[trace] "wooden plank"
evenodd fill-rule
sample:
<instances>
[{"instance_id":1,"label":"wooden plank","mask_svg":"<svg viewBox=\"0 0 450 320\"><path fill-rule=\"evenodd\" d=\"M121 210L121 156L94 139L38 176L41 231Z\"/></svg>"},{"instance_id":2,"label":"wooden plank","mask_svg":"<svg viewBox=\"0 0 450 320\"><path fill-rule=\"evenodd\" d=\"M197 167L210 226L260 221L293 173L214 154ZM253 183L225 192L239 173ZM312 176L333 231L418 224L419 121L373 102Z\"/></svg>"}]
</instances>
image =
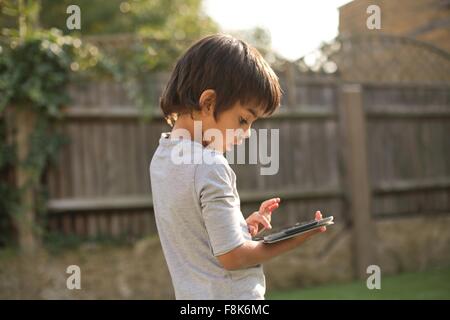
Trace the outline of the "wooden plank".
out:
<instances>
[{"instance_id":1,"label":"wooden plank","mask_svg":"<svg viewBox=\"0 0 450 320\"><path fill-rule=\"evenodd\" d=\"M393 137L395 136L393 131L395 127L395 123L389 122L384 125L383 131L383 146L381 155L383 155L382 159L384 162L384 177L383 182L387 183L392 181L395 177L394 163L395 149ZM393 197L387 197L383 202L383 207L385 212L392 212L396 209Z\"/></svg>"},{"instance_id":2,"label":"wooden plank","mask_svg":"<svg viewBox=\"0 0 450 320\"><path fill-rule=\"evenodd\" d=\"M98 235L103 236L109 235L110 226L109 224L108 213L102 213L98 215Z\"/></svg>"},{"instance_id":3,"label":"wooden plank","mask_svg":"<svg viewBox=\"0 0 450 320\"><path fill-rule=\"evenodd\" d=\"M77 156L77 160L82 160L83 166L82 165L83 171L78 173L83 176L83 196L88 197L96 194L95 182L96 182L95 176L96 174L94 165L96 161L100 161L100 159L95 159L93 156L95 146L93 144L94 140L93 138L94 128L91 121L80 123L79 131L81 142L81 147L82 153Z\"/></svg>"},{"instance_id":4,"label":"wooden plank","mask_svg":"<svg viewBox=\"0 0 450 320\"><path fill-rule=\"evenodd\" d=\"M141 236L140 226L140 222L141 212L137 211L133 211L133 213L131 216L131 233L133 237L133 238L137 238L140 236Z\"/></svg>"},{"instance_id":5,"label":"wooden plank","mask_svg":"<svg viewBox=\"0 0 450 320\"><path fill-rule=\"evenodd\" d=\"M120 234L125 237L125 239L129 240L130 238L130 217L128 212L119 212L120 216L119 214L120 227L121 231Z\"/></svg>"},{"instance_id":6,"label":"wooden plank","mask_svg":"<svg viewBox=\"0 0 450 320\"><path fill-rule=\"evenodd\" d=\"M299 181L301 181L297 176L297 172L296 167L300 165L296 162L298 150L301 146L299 137L297 131L298 126L295 121L291 121L288 130L289 135L291 144L289 152L289 172L291 181L291 185L294 186L298 185Z\"/></svg>"},{"instance_id":7,"label":"wooden plank","mask_svg":"<svg viewBox=\"0 0 450 320\"><path fill-rule=\"evenodd\" d=\"M51 165L48 169L46 173L46 182L48 189L48 191L51 197L57 197L58 191L62 189L59 185L59 181L58 177L61 173L60 174L62 167L56 163ZM61 155L59 155L58 160L60 159Z\"/></svg>"},{"instance_id":8,"label":"wooden plank","mask_svg":"<svg viewBox=\"0 0 450 320\"><path fill-rule=\"evenodd\" d=\"M383 120L388 119L413 119L417 118L422 120L425 119L429 119L440 120L444 118L446 119L450 118L450 110L441 109L435 110L425 110L427 109L419 110L407 110L395 109L398 108L394 106L389 110L371 111L366 114L369 119Z\"/></svg>"},{"instance_id":9,"label":"wooden plank","mask_svg":"<svg viewBox=\"0 0 450 320\"><path fill-rule=\"evenodd\" d=\"M320 139L319 127L313 123L308 123L310 132L308 144L308 152L309 156L308 159L310 163L311 170L308 174L310 178L311 184L313 188L317 188L320 184L320 175L323 170L321 162L319 158L321 154L321 148L320 144L323 142Z\"/></svg>"},{"instance_id":10,"label":"wooden plank","mask_svg":"<svg viewBox=\"0 0 450 320\"><path fill-rule=\"evenodd\" d=\"M97 118L98 119L113 119L117 118L122 119L132 118L133 119L138 118L142 116L141 111L137 108L133 106L111 106L107 108L94 107L78 106L74 106L64 110L64 115L66 118L73 119ZM162 113L157 113L153 116L160 118L162 118Z\"/></svg>"},{"instance_id":11,"label":"wooden plank","mask_svg":"<svg viewBox=\"0 0 450 320\"><path fill-rule=\"evenodd\" d=\"M280 124L279 131L279 137L280 141L279 145L278 162L279 169L278 173L278 177L282 179L280 185L281 189L284 185L287 189L293 186L293 177L291 169L292 165L292 155L291 151L294 144L290 134L291 121L285 120ZM271 155L273 159L273 151L271 151ZM271 150L274 148L271 145ZM270 140L267 141L270 142Z\"/></svg>"},{"instance_id":12,"label":"wooden plank","mask_svg":"<svg viewBox=\"0 0 450 320\"><path fill-rule=\"evenodd\" d=\"M62 148L61 153L61 157L58 166L60 169L58 179L60 187L60 190L57 191L55 195L51 195L52 198L65 198L73 196L74 192L73 187L73 177L72 164L74 160L71 155L71 146L72 142L69 130L69 126L64 123L62 126L62 133L68 141Z\"/></svg>"},{"instance_id":13,"label":"wooden plank","mask_svg":"<svg viewBox=\"0 0 450 320\"><path fill-rule=\"evenodd\" d=\"M297 102L297 94L296 71L297 73L296 66L292 63L286 63L285 66L286 69L285 74L287 94L287 101L290 106L294 106Z\"/></svg>"},{"instance_id":14,"label":"wooden plank","mask_svg":"<svg viewBox=\"0 0 450 320\"><path fill-rule=\"evenodd\" d=\"M143 193L150 192L150 187L147 183L149 176L149 171L150 153L149 149L147 145L147 140L145 134L145 125L146 125L143 121L139 121L137 131L136 133L138 149L141 151L137 157L138 162L137 166L141 173L139 176L139 181L138 192L139 194Z\"/></svg>"},{"instance_id":15,"label":"wooden plank","mask_svg":"<svg viewBox=\"0 0 450 320\"><path fill-rule=\"evenodd\" d=\"M120 217L120 213L114 212L112 212L111 215L111 235L115 237L120 236L122 232L121 225Z\"/></svg>"},{"instance_id":16,"label":"wooden plank","mask_svg":"<svg viewBox=\"0 0 450 320\"><path fill-rule=\"evenodd\" d=\"M117 128L118 127L117 123L109 123L105 124L105 140L104 142L106 150L104 158L104 163L106 170L105 178L104 181L105 185L103 187L105 191L105 196L113 196L119 194L119 190L120 186L117 185L119 179L117 179L118 173L117 171L121 164L117 165L118 160L116 155L118 151L117 148L118 143L117 141L117 137L120 133Z\"/></svg>"},{"instance_id":17,"label":"wooden plank","mask_svg":"<svg viewBox=\"0 0 450 320\"><path fill-rule=\"evenodd\" d=\"M303 122L300 127L300 135L301 153L300 151L301 157L301 162L296 164L299 168L300 174L301 184L303 188L307 189L313 188L313 177L312 175L313 169L312 165L314 160L312 156L310 145L311 135L311 124L308 122Z\"/></svg>"},{"instance_id":18,"label":"wooden plank","mask_svg":"<svg viewBox=\"0 0 450 320\"><path fill-rule=\"evenodd\" d=\"M83 193L82 166L82 162L80 140L80 132L78 123L68 123L67 126L68 133L71 140L70 147L70 157L72 158L71 165L72 179L70 182L72 185L72 196L76 198L81 197Z\"/></svg>"},{"instance_id":19,"label":"wooden plank","mask_svg":"<svg viewBox=\"0 0 450 320\"><path fill-rule=\"evenodd\" d=\"M141 237L145 234L144 225L144 216L146 212L146 210L141 210L143 211L136 211L136 215L135 217L134 224L135 236L137 237Z\"/></svg>"},{"instance_id":20,"label":"wooden plank","mask_svg":"<svg viewBox=\"0 0 450 320\"><path fill-rule=\"evenodd\" d=\"M450 92L450 87L448 83L440 83L432 82L434 83L426 82L421 83L417 82L390 83L376 82L367 82L360 84L366 89L403 89L411 89L415 90L419 88L432 89L440 89L447 90L447 92Z\"/></svg>"},{"instance_id":21,"label":"wooden plank","mask_svg":"<svg viewBox=\"0 0 450 320\"><path fill-rule=\"evenodd\" d=\"M117 175L117 179L115 183L117 184L118 194L129 194L130 190L131 181L131 177L130 172L128 172L130 164L130 144L132 143L129 139L128 131L129 126L128 121L120 121L120 125L117 129L118 136L117 134L115 143L116 153L116 160L115 162Z\"/></svg>"},{"instance_id":22,"label":"wooden plank","mask_svg":"<svg viewBox=\"0 0 450 320\"><path fill-rule=\"evenodd\" d=\"M86 235L86 217L83 215L74 215L73 220L74 218L74 230L73 230L76 235L83 237Z\"/></svg>"},{"instance_id":23,"label":"wooden plank","mask_svg":"<svg viewBox=\"0 0 450 320\"><path fill-rule=\"evenodd\" d=\"M55 213L69 211L80 211L103 210L116 210L129 208L133 208L137 209L142 208L148 208L153 206L151 196L149 195L143 195L141 196L118 196L111 198L106 197L102 198L79 198L57 199L49 201L47 207L50 213Z\"/></svg>"},{"instance_id":24,"label":"wooden plank","mask_svg":"<svg viewBox=\"0 0 450 320\"><path fill-rule=\"evenodd\" d=\"M70 120L93 119L137 119L143 116L141 112L138 108L132 106L113 106L106 108L79 106L74 106L64 110L64 117ZM324 118L332 118L336 117L336 113L332 111L323 109L320 105L294 105L288 107L284 106L274 113L269 119L308 119L315 118L319 119ZM161 111L156 110L151 114L153 120L161 121L163 118Z\"/></svg>"},{"instance_id":25,"label":"wooden plank","mask_svg":"<svg viewBox=\"0 0 450 320\"><path fill-rule=\"evenodd\" d=\"M373 192L378 195L381 194L402 193L420 191L431 191L435 190L437 191L450 188L450 178L445 177L445 178L422 180L397 181L386 183L380 183L373 187Z\"/></svg>"},{"instance_id":26,"label":"wooden plank","mask_svg":"<svg viewBox=\"0 0 450 320\"><path fill-rule=\"evenodd\" d=\"M273 130L279 130L278 154L279 158L279 170L277 174L273 175L261 175L262 168L271 166L268 164L263 164L259 161L261 160L259 155L260 151L260 145L258 142L257 150L258 166L250 165L245 165L244 170L245 176L248 181L245 188L241 188L242 191L249 190L256 190L256 184L251 184L251 181L254 181L256 176L263 178L272 189L278 189L284 187L285 176L283 171L287 169L285 166L283 169L283 163L286 155L286 151L289 146L287 146L286 141L288 132L285 129L285 120L281 122L264 121L260 128L266 130L267 147L265 151L266 154L272 156L274 146L272 146L271 142ZM257 138L259 142L260 132L256 132ZM277 196L275 193L273 196Z\"/></svg>"},{"instance_id":27,"label":"wooden plank","mask_svg":"<svg viewBox=\"0 0 450 320\"><path fill-rule=\"evenodd\" d=\"M64 235L68 235L72 234L74 229L72 215L67 213L64 213L61 218L62 222L62 230L64 234Z\"/></svg>"},{"instance_id":28,"label":"wooden plank","mask_svg":"<svg viewBox=\"0 0 450 320\"><path fill-rule=\"evenodd\" d=\"M332 186L340 186L339 174L339 160L338 156L339 150L339 145L337 125L336 121L326 121L325 124L325 134L326 146L325 151L324 160L327 165L328 171L327 182L323 185Z\"/></svg>"},{"instance_id":29,"label":"wooden plank","mask_svg":"<svg viewBox=\"0 0 450 320\"><path fill-rule=\"evenodd\" d=\"M306 124L302 123L300 124L296 122L293 127L293 135L296 140L295 146L294 144L292 151L293 155L293 173L295 184L299 184L303 182L304 159L306 154L303 150L304 149L303 145L303 141L301 133L302 127Z\"/></svg>"},{"instance_id":30,"label":"wooden plank","mask_svg":"<svg viewBox=\"0 0 450 320\"><path fill-rule=\"evenodd\" d=\"M139 176L142 176L142 172L139 172L138 165L136 160L139 156L137 151L138 149L136 145L138 142L135 133L136 123L132 122L126 124L125 147L127 150L127 159L126 166L124 166L124 170L127 174L128 186L127 193L132 194L138 194L138 188L137 188Z\"/></svg>"},{"instance_id":31,"label":"wooden plank","mask_svg":"<svg viewBox=\"0 0 450 320\"><path fill-rule=\"evenodd\" d=\"M142 217L143 235L151 234L152 233L156 231L155 226L154 214L153 210L146 210Z\"/></svg>"},{"instance_id":32,"label":"wooden plank","mask_svg":"<svg viewBox=\"0 0 450 320\"><path fill-rule=\"evenodd\" d=\"M284 153L284 154L280 152L279 156L280 160L279 162L280 164L284 163L288 184L284 187L291 188L296 188L294 187L300 183L295 180L294 170L295 168L294 155L293 150L295 146L298 142L298 140L294 133L293 129L295 126L295 121L290 121L286 121L286 126L283 130L288 140L288 152ZM284 158L284 162L281 161L282 158ZM259 189L264 189L263 187Z\"/></svg>"},{"instance_id":33,"label":"wooden plank","mask_svg":"<svg viewBox=\"0 0 450 320\"><path fill-rule=\"evenodd\" d=\"M149 192L146 182L148 178L149 174L148 168L146 164L147 155L145 151L146 149L143 143L143 138L140 133L141 133L139 121L133 127L133 133L135 141L135 152L133 162L136 170L135 175L136 177L135 194L141 194ZM152 154L153 152L156 150L152 150Z\"/></svg>"},{"instance_id":34,"label":"wooden plank","mask_svg":"<svg viewBox=\"0 0 450 320\"><path fill-rule=\"evenodd\" d=\"M450 177L450 160L449 162L450 156L450 139L448 139L448 134L450 131L450 123L446 122L444 125L443 132L444 130L445 135L443 138L443 143L441 147L443 149L444 153L444 164L445 164L444 168L444 173L443 173L446 177ZM446 208L450 208L450 191L449 189L447 193L446 191Z\"/></svg>"},{"instance_id":35,"label":"wooden plank","mask_svg":"<svg viewBox=\"0 0 450 320\"><path fill-rule=\"evenodd\" d=\"M49 200L47 207L50 213L57 213L71 211L111 210L129 209L137 209L152 208L153 206L151 195L138 195L134 196L129 195L125 196L119 196L108 198L80 198L58 199ZM297 199L302 200L308 199L339 198L342 196L341 191L335 188L328 188L301 190L294 188L288 189L266 190L245 190L240 193L241 201L248 202L259 202L275 196L281 197L285 200Z\"/></svg>"},{"instance_id":36,"label":"wooden plank","mask_svg":"<svg viewBox=\"0 0 450 320\"><path fill-rule=\"evenodd\" d=\"M383 155L382 149L382 145L381 138L382 134L381 125L378 123L374 123L369 121L367 124L368 131L368 155L369 175L373 191L373 186L379 183L380 179L382 179L382 173L384 172L381 167L383 165L383 161L379 161L379 155ZM381 212L381 203L378 199L374 199L371 204L371 213Z\"/></svg>"},{"instance_id":37,"label":"wooden plank","mask_svg":"<svg viewBox=\"0 0 450 320\"><path fill-rule=\"evenodd\" d=\"M315 142L314 150L313 155L315 162L319 166L316 166L317 187L324 186L328 184L331 174L330 169L328 165L328 154L329 149L327 146L326 132L325 131L326 125L330 120L319 123L315 127L317 140Z\"/></svg>"},{"instance_id":38,"label":"wooden plank","mask_svg":"<svg viewBox=\"0 0 450 320\"><path fill-rule=\"evenodd\" d=\"M97 214L91 212L87 217L86 219L87 229L87 236L92 239L98 236L98 229L97 224L98 226L98 220L97 222L98 217Z\"/></svg>"},{"instance_id":39,"label":"wooden plank","mask_svg":"<svg viewBox=\"0 0 450 320\"><path fill-rule=\"evenodd\" d=\"M105 154L105 124L100 122L95 122L95 126L92 138L92 148L93 146L92 155L92 161L91 165L93 168L93 173L95 186L95 190L93 196L105 196L105 188L104 190L105 182L104 183L106 172L104 164Z\"/></svg>"}]
</instances>

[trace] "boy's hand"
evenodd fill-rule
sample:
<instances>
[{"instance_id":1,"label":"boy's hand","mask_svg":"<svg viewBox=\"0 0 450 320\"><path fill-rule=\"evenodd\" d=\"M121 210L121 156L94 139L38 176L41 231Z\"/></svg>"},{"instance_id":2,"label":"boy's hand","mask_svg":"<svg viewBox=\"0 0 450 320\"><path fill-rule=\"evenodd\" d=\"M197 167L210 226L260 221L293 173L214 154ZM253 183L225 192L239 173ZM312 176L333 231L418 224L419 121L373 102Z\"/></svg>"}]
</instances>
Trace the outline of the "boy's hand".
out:
<instances>
[{"instance_id":1,"label":"boy's hand","mask_svg":"<svg viewBox=\"0 0 450 320\"><path fill-rule=\"evenodd\" d=\"M280 198L273 198L263 202L260 207L259 210L251 214L246 220L248 227L249 233L250 231L251 236L254 236L265 228L270 229L272 228L270 223L272 211L279 207ZM259 226L261 223L262 229L260 230Z\"/></svg>"},{"instance_id":2,"label":"boy's hand","mask_svg":"<svg viewBox=\"0 0 450 320\"><path fill-rule=\"evenodd\" d=\"M315 220L320 220L322 219L322 215L320 211L316 211L315 214ZM319 228L312 231L321 232L325 232L327 230L326 227L327 226L323 226Z\"/></svg>"},{"instance_id":3,"label":"boy's hand","mask_svg":"<svg viewBox=\"0 0 450 320\"><path fill-rule=\"evenodd\" d=\"M303 238L304 237L308 238L316 234L325 232L327 230L326 226L322 226L322 227L311 230L303 234ZM316 211L315 214L315 220L320 220L322 219L322 215L320 211Z\"/></svg>"}]
</instances>

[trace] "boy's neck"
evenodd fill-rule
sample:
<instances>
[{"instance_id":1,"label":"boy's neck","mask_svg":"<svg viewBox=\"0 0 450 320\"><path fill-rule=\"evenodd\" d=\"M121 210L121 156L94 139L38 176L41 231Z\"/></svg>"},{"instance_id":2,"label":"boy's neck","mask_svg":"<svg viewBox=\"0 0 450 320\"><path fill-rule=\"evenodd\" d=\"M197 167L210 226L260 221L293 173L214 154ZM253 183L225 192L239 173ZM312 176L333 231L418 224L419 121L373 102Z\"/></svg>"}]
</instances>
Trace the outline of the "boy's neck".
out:
<instances>
[{"instance_id":1,"label":"boy's neck","mask_svg":"<svg viewBox=\"0 0 450 320\"><path fill-rule=\"evenodd\" d=\"M195 135L194 126L194 121L189 114L183 114L185 115L180 115L177 119L173 127L172 128L172 132L175 130L180 129L184 129L188 131L190 135L191 140L192 140L201 144L205 147L209 144L202 139L203 133L199 136L199 134Z\"/></svg>"}]
</instances>

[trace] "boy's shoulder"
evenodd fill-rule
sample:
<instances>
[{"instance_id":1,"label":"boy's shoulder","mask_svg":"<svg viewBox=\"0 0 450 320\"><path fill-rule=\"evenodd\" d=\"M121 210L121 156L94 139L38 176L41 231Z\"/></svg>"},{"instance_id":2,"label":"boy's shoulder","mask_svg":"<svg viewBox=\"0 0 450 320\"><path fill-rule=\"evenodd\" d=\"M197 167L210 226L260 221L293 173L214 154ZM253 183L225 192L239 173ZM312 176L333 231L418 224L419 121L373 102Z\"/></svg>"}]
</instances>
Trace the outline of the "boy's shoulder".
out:
<instances>
[{"instance_id":1,"label":"boy's shoulder","mask_svg":"<svg viewBox=\"0 0 450 320\"><path fill-rule=\"evenodd\" d=\"M205 174L225 174L230 175L232 170L226 158L221 154L210 150L204 149L202 152L202 157L201 161L196 163L195 171L199 173L200 175Z\"/></svg>"}]
</instances>

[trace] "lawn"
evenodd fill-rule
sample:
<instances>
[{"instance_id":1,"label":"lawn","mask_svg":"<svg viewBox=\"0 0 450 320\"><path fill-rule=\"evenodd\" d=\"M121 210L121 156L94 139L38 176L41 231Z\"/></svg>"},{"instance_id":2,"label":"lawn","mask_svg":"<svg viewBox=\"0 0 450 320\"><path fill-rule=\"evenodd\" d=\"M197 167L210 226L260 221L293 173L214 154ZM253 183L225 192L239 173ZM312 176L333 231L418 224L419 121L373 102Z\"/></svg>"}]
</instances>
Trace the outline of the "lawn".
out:
<instances>
[{"instance_id":1,"label":"lawn","mask_svg":"<svg viewBox=\"0 0 450 320\"><path fill-rule=\"evenodd\" d=\"M266 299L271 300L293 300L328 299L432 299L450 299L450 267L446 268L414 273L405 273L397 275L381 277L381 290L371 290L367 289L365 280L342 284L328 285L287 291L271 292L267 292Z\"/></svg>"}]
</instances>

